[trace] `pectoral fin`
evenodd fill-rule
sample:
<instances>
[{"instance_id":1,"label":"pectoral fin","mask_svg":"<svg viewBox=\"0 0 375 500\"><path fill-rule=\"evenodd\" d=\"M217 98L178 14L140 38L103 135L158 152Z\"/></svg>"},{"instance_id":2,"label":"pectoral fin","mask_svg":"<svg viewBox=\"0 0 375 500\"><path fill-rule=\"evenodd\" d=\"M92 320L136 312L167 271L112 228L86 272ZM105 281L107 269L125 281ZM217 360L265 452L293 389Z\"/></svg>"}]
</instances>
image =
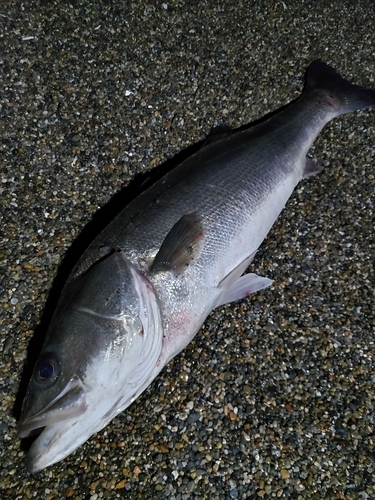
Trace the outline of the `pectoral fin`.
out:
<instances>
[{"instance_id":1,"label":"pectoral fin","mask_svg":"<svg viewBox=\"0 0 375 500\"><path fill-rule=\"evenodd\" d=\"M154 273L165 271L171 271L177 276L184 272L189 265L195 260L199 253L204 231L201 217L195 212L182 216L167 235L162 244L151 266L150 271Z\"/></svg>"}]
</instances>

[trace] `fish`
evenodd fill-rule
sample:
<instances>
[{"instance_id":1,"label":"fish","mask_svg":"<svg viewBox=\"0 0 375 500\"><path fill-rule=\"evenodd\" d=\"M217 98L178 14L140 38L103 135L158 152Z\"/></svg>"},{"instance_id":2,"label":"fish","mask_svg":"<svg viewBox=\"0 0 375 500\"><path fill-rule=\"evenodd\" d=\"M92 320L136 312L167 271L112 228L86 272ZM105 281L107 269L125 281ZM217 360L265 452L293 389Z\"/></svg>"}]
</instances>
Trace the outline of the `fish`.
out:
<instances>
[{"instance_id":1,"label":"fish","mask_svg":"<svg viewBox=\"0 0 375 500\"><path fill-rule=\"evenodd\" d=\"M135 198L90 244L67 279L52 318L24 398L18 428L18 437L23 438L42 430L28 451L25 464L30 473L35 473L65 458L137 399L169 361L188 345L213 309L240 300L273 284L271 279L246 272L260 246L299 182L322 171L322 167L307 155L315 139L326 124L339 115L375 106L375 90L353 85L320 59L311 63L307 70L305 86L301 96L286 107L254 126L241 130L213 134L199 150Z\"/></svg>"}]
</instances>

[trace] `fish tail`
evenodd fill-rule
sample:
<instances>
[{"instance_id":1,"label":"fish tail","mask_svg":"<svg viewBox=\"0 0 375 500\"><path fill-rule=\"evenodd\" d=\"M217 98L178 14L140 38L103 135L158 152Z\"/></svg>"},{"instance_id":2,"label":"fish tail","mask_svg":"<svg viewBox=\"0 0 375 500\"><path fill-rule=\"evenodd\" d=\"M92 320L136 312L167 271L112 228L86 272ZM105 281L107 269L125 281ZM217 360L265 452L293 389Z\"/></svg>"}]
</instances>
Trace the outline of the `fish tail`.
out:
<instances>
[{"instance_id":1,"label":"fish tail","mask_svg":"<svg viewBox=\"0 0 375 500\"><path fill-rule=\"evenodd\" d=\"M353 84L339 75L333 68L320 60L315 60L308 68L306 78L305 92L320 91L320 95L325 95L327 108L336 116L358 110L375 106L375 90L362 87Z\"/></svg>"}]
</instances>

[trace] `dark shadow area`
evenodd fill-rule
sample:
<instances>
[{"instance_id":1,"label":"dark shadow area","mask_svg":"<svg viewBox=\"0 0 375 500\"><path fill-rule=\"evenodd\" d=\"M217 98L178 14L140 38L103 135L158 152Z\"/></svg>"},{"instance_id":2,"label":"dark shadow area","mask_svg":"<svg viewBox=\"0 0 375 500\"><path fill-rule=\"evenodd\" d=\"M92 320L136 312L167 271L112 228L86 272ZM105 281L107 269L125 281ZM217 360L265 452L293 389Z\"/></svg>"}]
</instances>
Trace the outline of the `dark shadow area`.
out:
<instances>
[{"instance_id":1,"label":"dark shadow area","mask_svg":"<svg viewBox=\"0 0 375 500\"><path fill-rule=\"evenodd\" d=\"M40 324L36 328L28 347L27 356L14 406L13 411L15 418L19 420L23 401L32 372L42 347L47 330L66 280L81 256L90 244L113 219L119 213L136 197L185 160L194 154L203 146L217 141L232 134L255 126L267 120L288 106L289 104L257 120L233 130L226 125L221 125L212 129L206 140L193 144L151 171L144 174L139 174L123 189L113 196L109 202L95 213L92 219L84 228L67 252L58 270L46 303ZM32 436L22 440L21 448L26 451L36 437Z\"/></svg>"},{"instance_id":2,"label":"dark shadow area","mask_svg":"<svg viewBox=\"0 0 375 500\"><path fill-rule=\"evenodd\" d=\"M200 141L184 150L151 171L144 174L139 174L123 189L114 195L110 201L95 213L92 219L84 228L68 250L59 267L46 303L40 323L36 328L28 347L27 356L13 410L13 415L19 420L22 404L28 384L43 343L50 322L66 280L81 256L90 244L100 233L131 201L182 162L200 149L204 141ZM28 448L35 437L23 440Z\"/></svg>"}]
</instances>

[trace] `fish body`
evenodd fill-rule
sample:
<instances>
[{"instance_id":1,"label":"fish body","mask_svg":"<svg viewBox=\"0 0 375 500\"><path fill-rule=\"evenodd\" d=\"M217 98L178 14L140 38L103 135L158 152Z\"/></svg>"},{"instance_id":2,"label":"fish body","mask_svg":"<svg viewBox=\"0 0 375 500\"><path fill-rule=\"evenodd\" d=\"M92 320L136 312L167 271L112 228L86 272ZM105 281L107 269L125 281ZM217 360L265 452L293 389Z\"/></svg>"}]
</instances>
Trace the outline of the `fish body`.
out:
<instances>
[{"instance_id":1,"label":"fish body","mask_svg":"<svg viewBox=\"0 0 375 500\"><path fill-rule=\"evenodd\" d=\"M261 124L243 131L221 134L143 193L124 209L91 244L72 272L63 290L25 398L18 433L24 438L37 428L45 427L28 452L27 467L33 473L64 458L133 402L171 359L191 341L210 312L218 306L243 298L270 285L273 281L253 274L243 274L298 183L303 179L322 171L321 167L306 156L313 142L325 124L337 115L375 105L375 91L350 84L324 63L316 60L308 69L305 90L299 99Z\"/></svg>"}]
</instances>

